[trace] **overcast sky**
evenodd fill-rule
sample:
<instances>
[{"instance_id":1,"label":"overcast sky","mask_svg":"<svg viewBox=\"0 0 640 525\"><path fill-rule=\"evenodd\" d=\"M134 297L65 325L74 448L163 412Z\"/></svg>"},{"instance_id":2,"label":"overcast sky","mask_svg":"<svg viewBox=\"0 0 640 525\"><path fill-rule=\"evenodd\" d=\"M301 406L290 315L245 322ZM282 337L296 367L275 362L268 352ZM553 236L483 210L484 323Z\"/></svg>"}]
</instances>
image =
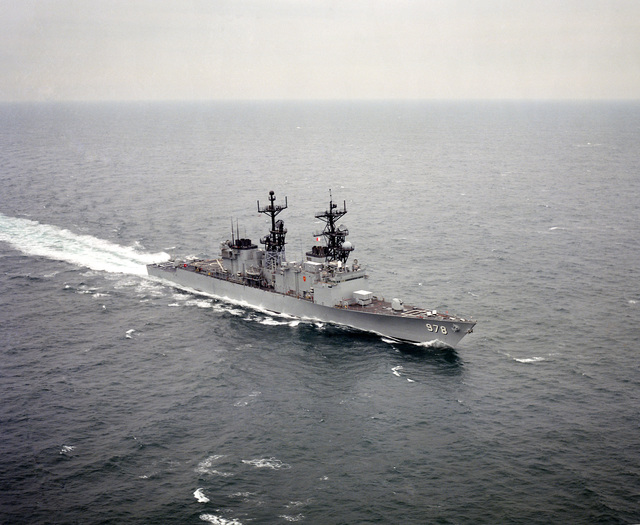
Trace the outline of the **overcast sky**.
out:
<instances>
[{"instance_id":1,"label":"overcast sky","mask_svg":"<svg viewBox=\"0 0 640 525\"><path fill-rule=\"evenodd\" d=\"M0 0L0 100L317 99L482 99L486 98L539 99L640 99L640 0L143 0Z\"/></svg>"}]
</instances>

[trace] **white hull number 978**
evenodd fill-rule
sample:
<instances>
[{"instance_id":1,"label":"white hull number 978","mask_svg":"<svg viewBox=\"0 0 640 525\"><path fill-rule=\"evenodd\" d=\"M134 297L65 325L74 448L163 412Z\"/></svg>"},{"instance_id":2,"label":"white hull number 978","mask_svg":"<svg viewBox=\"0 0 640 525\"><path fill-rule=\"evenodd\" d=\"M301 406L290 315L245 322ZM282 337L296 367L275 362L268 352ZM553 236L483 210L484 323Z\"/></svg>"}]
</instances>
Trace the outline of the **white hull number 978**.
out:
<instances>
[{"instance_id":1,"label":"white hull number 978","mask_svg":"<svg viewBox=\"0 0 640 525\"><path fill-rule=\"evenodd\" d=\"M439 332L443 334L443 335L447 335L447 330L446 326L438 325L428 323L427 322L426 327L429 332L437 333Z\"/></svg>"}]
</instances>

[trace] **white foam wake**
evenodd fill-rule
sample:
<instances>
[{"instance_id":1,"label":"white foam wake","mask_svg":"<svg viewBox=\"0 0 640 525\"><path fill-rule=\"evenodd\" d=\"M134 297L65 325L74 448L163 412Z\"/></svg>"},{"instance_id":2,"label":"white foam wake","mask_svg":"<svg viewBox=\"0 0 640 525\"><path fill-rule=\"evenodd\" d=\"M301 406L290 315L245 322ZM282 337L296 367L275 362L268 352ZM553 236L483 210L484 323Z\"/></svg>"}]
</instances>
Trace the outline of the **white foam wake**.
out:
<instances>
[{"instance_id":1,"label":"white foam wake","mask_svg":"<svg viewBox=\"0 0 640 525\"><path fill-rule=\"evenodd\" d=\"M95 270L113 273L123 273L139 275L146 275L146 264L167 260L170 256L164 252L151 254L138 252L135 248L122 246L88 235L79 235L68 230L26 219L6 216L0 213L0 241L6 242L26 255L47 257L51 259L63 261Z\"/></svg>"}]
</instances>

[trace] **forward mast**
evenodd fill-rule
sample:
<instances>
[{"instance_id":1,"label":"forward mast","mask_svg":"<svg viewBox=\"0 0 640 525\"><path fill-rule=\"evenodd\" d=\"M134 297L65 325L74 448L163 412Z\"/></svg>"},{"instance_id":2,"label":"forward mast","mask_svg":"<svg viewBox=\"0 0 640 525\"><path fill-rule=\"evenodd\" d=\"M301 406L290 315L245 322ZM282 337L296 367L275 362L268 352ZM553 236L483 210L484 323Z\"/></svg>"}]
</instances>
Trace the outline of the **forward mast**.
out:
<instances>
[{"instance_id":1,"label":"forward mast","mask_svg":"<svg viewBox=\"0 0 640 525\"><path fill-rule=\"evenodd\" d=\"M260 242L265 245L265 266L268 270L273 271L285 261L285 247L286 243L285 239L287 231L282 220L276 220L276 216L281 212L288 207L286 196L284 205L275 205L276 198L273 189L269 193L269 205L261 208L259 201L257 202L258 208L258 212L269 216L271 220L271 227L269 235L262 238Z\"/></svg>"}]
</instances>

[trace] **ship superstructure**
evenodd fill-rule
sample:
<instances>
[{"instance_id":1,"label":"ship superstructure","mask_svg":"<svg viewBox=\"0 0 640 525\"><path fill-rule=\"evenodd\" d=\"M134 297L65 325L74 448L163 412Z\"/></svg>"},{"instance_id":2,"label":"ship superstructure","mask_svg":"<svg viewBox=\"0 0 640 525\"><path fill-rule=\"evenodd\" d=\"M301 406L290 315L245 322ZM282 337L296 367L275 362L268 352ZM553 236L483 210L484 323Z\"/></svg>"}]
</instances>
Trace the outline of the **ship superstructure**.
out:
<instances>
[{"instance_id":1,"label":"ship superstructure","mask_svg":"<svg viewBox=\"0 0 640 525\"><path fill-rule=\"evenodd\" d=\"M350 231L337 222L347 213L346 202L340 206L330 197L329 208L314 215L325 224L324 230L314 234L317 240L324 239L324 245L314 245L302 261L287 261L285 248L287 231L282 220L277 218L288 206L286 197L284 204L276 204L276 194L270 190L267 205L261 207L258 200L258 212L269 217L270 231L259 241L265 248L260 248L250 240L234 235L232 227L232 240L221 243L219 257L214 259L172 260L164 263L147 265L149 275L168 280L178 285L228 300L277 313L343 325L380 334L401 341L424 343L437 340L453 347L468 333L472 332L476 321L421 308L405 306L398 298L389 302L368 290L368 275L355 258L349 265L348 260L355 247L346 239Z\"/></svg>"}]
</instances>

